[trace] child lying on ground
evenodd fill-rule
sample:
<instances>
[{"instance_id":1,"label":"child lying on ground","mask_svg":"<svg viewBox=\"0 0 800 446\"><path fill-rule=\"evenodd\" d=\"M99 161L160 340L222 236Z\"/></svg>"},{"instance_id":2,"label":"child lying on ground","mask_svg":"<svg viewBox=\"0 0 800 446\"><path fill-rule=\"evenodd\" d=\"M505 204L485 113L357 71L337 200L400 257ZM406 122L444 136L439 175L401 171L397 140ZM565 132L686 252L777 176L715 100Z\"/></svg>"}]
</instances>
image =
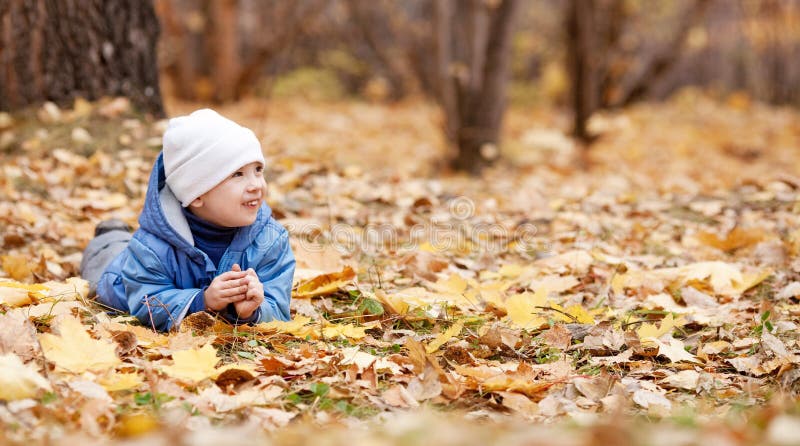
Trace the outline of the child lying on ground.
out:
<instances>
[{"instance_id":1,"label":"child lying on ground","mask_svg":"<svg viewBox=\"0 0 800 446\"><path fill-rule=\"evenodd\" d=\"M253 132L207 108L171 120L163 138L163 149L156 161L150 177L144 208L139 218L140 228L131 235L126 225L118 220L102 222L96 229L95 237L86 248L80 272L96 291L98 301L113 308L133 314L145 325L164 331L174 328L189 314L201 311L215 312L233 324L252 323L273 320L290 320L289 307L295 262L286 231L271 215L271 209L264 203L266 184L263 176L264 160L260 144Z\"/></svg>"}]
</instances>

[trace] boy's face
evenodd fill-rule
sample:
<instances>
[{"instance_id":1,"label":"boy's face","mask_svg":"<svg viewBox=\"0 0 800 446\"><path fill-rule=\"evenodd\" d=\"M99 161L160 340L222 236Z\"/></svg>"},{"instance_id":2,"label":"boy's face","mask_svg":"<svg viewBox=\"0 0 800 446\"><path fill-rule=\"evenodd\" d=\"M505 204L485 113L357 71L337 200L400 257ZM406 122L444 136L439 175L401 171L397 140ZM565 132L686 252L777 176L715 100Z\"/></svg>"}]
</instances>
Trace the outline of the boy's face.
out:
<instances>
[{"instance_id":1,"label":"boy's face","mask_svg":"<svg viewBox=\"0 0 800 446\"><path fill-rule=\"evenodd\" d=\"M223 227L237 227L248 226L255 221L262 201L266 193L266 184L263 174L263 165L258 162L253 162L242 167L232 174L216 186L190 203L189 210L200 218Z\"/></svg>"}]
</instances>

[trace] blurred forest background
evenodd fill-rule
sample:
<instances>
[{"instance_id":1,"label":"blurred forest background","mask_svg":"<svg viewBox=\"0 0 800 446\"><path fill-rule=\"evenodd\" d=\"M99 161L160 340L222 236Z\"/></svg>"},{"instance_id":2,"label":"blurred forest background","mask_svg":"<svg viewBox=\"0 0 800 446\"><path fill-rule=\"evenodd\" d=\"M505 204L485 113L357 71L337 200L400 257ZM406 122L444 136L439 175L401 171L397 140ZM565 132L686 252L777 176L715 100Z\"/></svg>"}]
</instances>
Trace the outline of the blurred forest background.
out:
<instances>
[{"instance_id":1,"label":"blurred forest background","mask_svg":"<svg viewBox=\"0 0 800 446\"><path fill-rule=\"evenodd\" d=\"M685 87L698 87L714 98L737 96L782 106L800 107L800 0L534 0L374 0L157 0L153 2L1 0L0 5L0 110L11 110L48 100L70 105L76 97L95 99L104 95L126 95L143 109L162 117L172 100L223 104L251 97L270 99L301 96L318 102L354 98L382 104L420 98L438 104L443 114L443 131L453 150L452 166L475 172L498 157L497 143L507 100L522 107L553 107L572 116L571 133L587 145L597 137L587 125L594 111L622 108L640 101L664 100Z\"/></svg>"},{"instance_id":2,"label":"blurred forest background","mask_svg":"<svg viewBox=\"0 0 800 446\"><path fill-rule=\"evenodd\" d=\"M237 444L299 444L306 438L332 445L362 443L407 445L423 438L434 444L800 445L800 26L799 0L0 0L0 444L98 443L97 439L151 434L149 444L203 444L236 437ZM162 336L83 297L89 285L77 278L83 251L101 220L118 217L135 228L167 119L209 106L256 132L266 157L267 205L288 231L297 262L291 322L232 327L205 314ZM292 428L260 442L265 430ZM427 410L455 414L443 421ZM555 432L553 420L572 419ZM487 423L520 420L518 427Z\"/></svg>"}]
</instances>

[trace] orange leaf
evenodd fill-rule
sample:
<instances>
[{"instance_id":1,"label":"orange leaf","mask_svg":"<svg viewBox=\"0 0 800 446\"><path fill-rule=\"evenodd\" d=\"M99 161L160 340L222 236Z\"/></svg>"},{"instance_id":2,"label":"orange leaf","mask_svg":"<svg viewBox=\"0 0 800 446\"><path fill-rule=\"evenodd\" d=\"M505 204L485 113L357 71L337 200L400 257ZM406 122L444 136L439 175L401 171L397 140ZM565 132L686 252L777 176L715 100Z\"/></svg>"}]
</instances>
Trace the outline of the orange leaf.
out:
<instances>
[{"instance_id":1,"label":"orange leaf","mask_svg":"<svg viewBox=\"0 0 800 446\"><path fill-rule=\"evenodd\" d=\"M293 297L298 298L307 298L330 294L349 284L355 276L354 270L349 266L345 266L342 271L334 273L324 274L302 282L296 288Z\"/></svg>"},{"instance_id":2,"label":"orange leaf","mask_svg":"<svg viewBox=\"0 0 800 446\"><path fill-rule=\"evenodd\" d=\"M703 244L728 252L741 248L753 245L765 239L766 235L764 231L757 228L749 229L733 228L723 239L713 233L707 232L701 232L697 234L698 240Z\"/></svg>"},{"instance_id":3,"label":"orange leaf","mask_svg":"<svg viewBox=\"0 0 800 446\"><path fill-rule=\"evenodd\" d=\"M27 281L27 279L31 278L32 273L30 267L26 258L21 256L11 255L4 255L2 258L2 269L13 279L22 282Z\"/></svg>"}]
</instances>

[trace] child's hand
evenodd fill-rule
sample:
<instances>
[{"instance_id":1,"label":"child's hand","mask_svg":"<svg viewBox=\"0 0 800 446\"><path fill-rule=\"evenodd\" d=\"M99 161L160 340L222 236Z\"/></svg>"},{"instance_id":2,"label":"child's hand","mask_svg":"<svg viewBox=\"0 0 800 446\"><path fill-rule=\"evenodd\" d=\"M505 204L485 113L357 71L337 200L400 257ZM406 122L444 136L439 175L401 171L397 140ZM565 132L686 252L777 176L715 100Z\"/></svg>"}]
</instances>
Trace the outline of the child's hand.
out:
<instances>
[{"instance_id":1,"label":"child's hand","mask_svg":"<svg viewBox=\"0 0 800 446\"><path fill-rule=\"evenodd\" d=\"M225 308L231 303L236 303L246 299L248 288L247 272L237 271L228 271L214 278L212 282L205 291L204 296L205 308L215 311L220 311Z\"/></svg>"},{"instance_id":2,"label":"child's hand","mask_svg":"<svg viewBox=\"0 0 800 446\"><path fill-rule=\"evenodd\" d=\"M263 286L254 269L250 268L245 271L247 283L247 289L245 298L233 304L240 319L246 319L252 316L264 300L264 295ZM231 271L241 271L239 264L235 264Z\"/></svg>"}]
</instances>

